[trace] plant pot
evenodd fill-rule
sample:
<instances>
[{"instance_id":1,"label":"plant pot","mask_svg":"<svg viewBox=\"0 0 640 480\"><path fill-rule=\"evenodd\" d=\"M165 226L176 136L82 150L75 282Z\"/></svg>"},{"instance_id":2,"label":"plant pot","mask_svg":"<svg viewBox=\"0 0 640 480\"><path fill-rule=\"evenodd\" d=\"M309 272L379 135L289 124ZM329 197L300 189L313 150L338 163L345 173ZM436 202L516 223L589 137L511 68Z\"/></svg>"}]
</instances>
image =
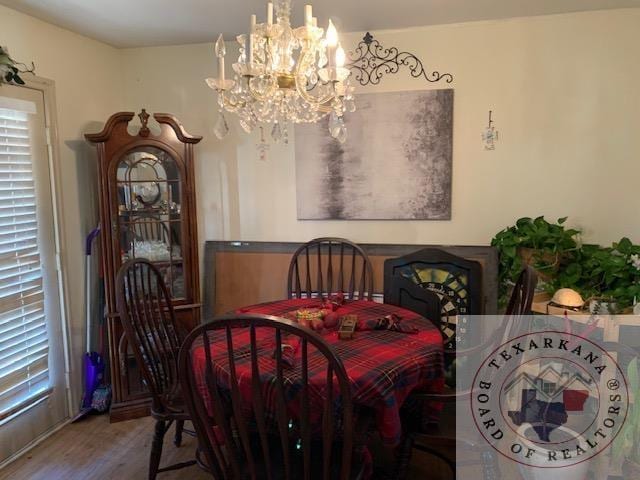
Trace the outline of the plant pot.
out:
<instances>
[{"instance_id":1,"label":"plant pot","mask_svg":"<svg viewBox=\"0 0 640 480\"><path fill-rule=\"evenodd\" d=\"M591 314L604 315L614 315L618 311L616 302L610 300L596 299L592 299L589 304L589 311Z\"/></svg>"},{"instance_id":2,"label":"plant pot","mask_svg":"<svg viewBox=\"0 0 640 480\"><path fill-rule=\"evenodd\" d=\"M587 480L590 463L589 460L578 463L575 463L576 459L560 460L554 461L555 468L550 476L549 468L549 451L540 445L524 439L531 438L528 436L533 428L530 423L524 423L518 429L518 435L525 447L529 447L536 452L531 457L528 461L531 462L531 466L518 464L520 472L525 480L549 480L551 477L554 480ZM587 441L582 436L568 428L560 425L556 430L561 431L576 439L583 444ZM640 478L640 477L624 477L627 478Z\"/></svg>"},{"instance_id":3,"label":"plant pot","mask_svg":"<svg viewBox=\"0 0 640 480\"><path fill-rule=\"evenodd\" d=\"M551 269L546 269L542 271L535 268L536 256L548 264L556 264L558 261L558 256L548 253L540 255L539 250L527 247L518 247L518 253L524 265L528 265L535 269L539 279L546 282L552 279Z\"/></svg>"},{"instance_id":4,"label":"plant pot","mask_svg":"<svg viewBox=\"0 0 640 480\"><path fill-rule=\"evenodd\" d=\"M637 463L629 459L628 459L623 463L622 468L623 478L628 479L636 479L640 478L640 464Z\"/></svg>"}]
</instances>

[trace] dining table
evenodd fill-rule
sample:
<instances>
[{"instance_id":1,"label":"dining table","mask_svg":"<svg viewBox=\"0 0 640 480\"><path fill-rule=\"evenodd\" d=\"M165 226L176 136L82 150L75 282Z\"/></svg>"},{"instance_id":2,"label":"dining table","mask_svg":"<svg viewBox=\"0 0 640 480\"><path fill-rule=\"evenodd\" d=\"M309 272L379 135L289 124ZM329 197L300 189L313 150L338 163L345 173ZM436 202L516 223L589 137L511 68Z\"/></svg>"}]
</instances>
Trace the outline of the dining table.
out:
<instances>
[{"instance_id":1,"label":"dining table","mask_svg":"<svg viewBox=\"0 0 640 480\"><path fill-rule=\"evenodd\" d=\"M444 386L444 370L443 337L438 327L431 321L412 311L393 305L366 300L347 300L333 306L335 314L342 318L347 315L355 316L358 325L351 339L340 339L337 327L324 329L319 332L343 363L351 386L354 405L368 408L373 413L375 426L384 445L391 447L398 445L402 435L401 407L411 392L440 393ZM295 320L297 311L319 308L327 304L316 298L293 298L243 307L236 310L235 314L263 314ZM237 377L245 384L246 401L250 404L251 362L248 328L234 335L234 354ZM257 327L257 345L261 368L261 381L268 384L267 372L271 371L275 376L274 341L273 332ZM206 357L203 346L192 352L192 363L200 392L207 406L211 404L205 382ZM223 371L228 363L224 330L212 334L209 341L213 359ZM320 356L318 351L309 352L309 385L315 385L320 392L326 383L326 370L320 361L313 361L313 355ZM286 368L283 377L291 392L298 392L301 379L300 369ZM295 393L287 396L291 411L295 410L296 397ZM395 327L378 320L393 317ZM322 411L322 398L316 398L317 411ZM434 406L432 412L424 412L424 415L437 415L438 407ZM293 361L299 353L295 351Z\"/></svg>"}]
</instances>

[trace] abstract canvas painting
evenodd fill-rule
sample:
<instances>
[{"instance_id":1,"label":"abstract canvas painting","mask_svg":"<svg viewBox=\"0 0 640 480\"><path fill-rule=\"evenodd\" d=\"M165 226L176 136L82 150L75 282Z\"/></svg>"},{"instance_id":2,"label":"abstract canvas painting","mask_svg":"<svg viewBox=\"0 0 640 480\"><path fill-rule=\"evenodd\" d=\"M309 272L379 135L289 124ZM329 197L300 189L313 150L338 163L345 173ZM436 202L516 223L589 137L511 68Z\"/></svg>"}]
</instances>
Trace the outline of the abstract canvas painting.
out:
<instances>
[{"instance_id":1,"label":"abstract canvas painting","mask_svg":"<svg viewBox=\"0 0 640 480\"><path fill-rule=\"evenodd\" d=\"M340 219L447 220L451 218L453 95L453 89L360 94L356 96L357 112L344 114L349 136L343 145L329 135L326 120L315 124L303 124L295 126L295 143L298 220Z\"/></svg>"}]
</instances>

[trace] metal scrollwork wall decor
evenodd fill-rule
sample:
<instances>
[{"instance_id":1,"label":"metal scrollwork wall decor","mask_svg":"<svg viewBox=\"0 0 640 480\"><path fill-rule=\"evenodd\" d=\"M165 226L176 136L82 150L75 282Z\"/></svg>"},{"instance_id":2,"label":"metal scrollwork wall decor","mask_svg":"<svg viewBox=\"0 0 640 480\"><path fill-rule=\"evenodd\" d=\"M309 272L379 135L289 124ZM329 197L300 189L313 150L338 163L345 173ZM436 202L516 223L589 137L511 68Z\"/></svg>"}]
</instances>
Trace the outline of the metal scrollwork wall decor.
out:
<instances>
[{"instance_id":1,"label":"metal scrollwork wall decor","mask_svg":"<svg viewBox=\"0 0 640 480\"><path fill-rule=\"evenodd\" d=\"M433 83L443 80L447 83L453 82L453 76L449 73L440 74L438 71L426 72L421 60L409 52L400 52L397 47L384 47L368 31L356 48L354 52L349 52L350 63L345 66L354 72L355 79L363 86L379 84L384 74L394 74L398 72L401 66L408 66L411 74L414 78L422 77L429 82Z\"/></svg>"}]
</instances>

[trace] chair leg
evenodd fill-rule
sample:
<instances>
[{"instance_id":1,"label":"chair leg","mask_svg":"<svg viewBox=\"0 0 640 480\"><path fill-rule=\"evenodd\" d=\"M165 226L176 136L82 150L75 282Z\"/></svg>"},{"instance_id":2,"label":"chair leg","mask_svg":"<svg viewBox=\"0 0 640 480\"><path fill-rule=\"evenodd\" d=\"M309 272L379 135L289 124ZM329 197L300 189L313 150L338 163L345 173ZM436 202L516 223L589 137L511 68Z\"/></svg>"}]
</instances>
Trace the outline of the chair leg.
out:
<instances>
[{"instance_id":1,"label":"chair leg","mask_svg":"<svg viewBox=\"0 0 640 480\"><path fill-rule=\"evenodd\" d=\"M412 435L407 435L402 441L400 445L398 446L396 462L394 478L398 480L404 480L408 477L409 465L411 460L414 440Z\"/></svg>"},{"instance_id":2,"label":"chair leg","mask_svg":"<svg viewBox=\"0 0 640 480\"><path fill-rule=\"evenodd\" d=\"M155 426L155 430L152 442L149 466L148 480L155 480L158 472L161 458L164 436L166 432L165 421L157 420Z\"/></svg>"},{"instance_id":3,"label":"chair leg","mask_svg":"<svg viewBox=\"0 0 640 480\"><path fill-rule=\"evenodd\" d=\"M180 447L182 442L182 437L184 425L184 421L182 420L177 420L176 423L175 429L174 444L176 447Z\"/></svg>"}]
</instances>

